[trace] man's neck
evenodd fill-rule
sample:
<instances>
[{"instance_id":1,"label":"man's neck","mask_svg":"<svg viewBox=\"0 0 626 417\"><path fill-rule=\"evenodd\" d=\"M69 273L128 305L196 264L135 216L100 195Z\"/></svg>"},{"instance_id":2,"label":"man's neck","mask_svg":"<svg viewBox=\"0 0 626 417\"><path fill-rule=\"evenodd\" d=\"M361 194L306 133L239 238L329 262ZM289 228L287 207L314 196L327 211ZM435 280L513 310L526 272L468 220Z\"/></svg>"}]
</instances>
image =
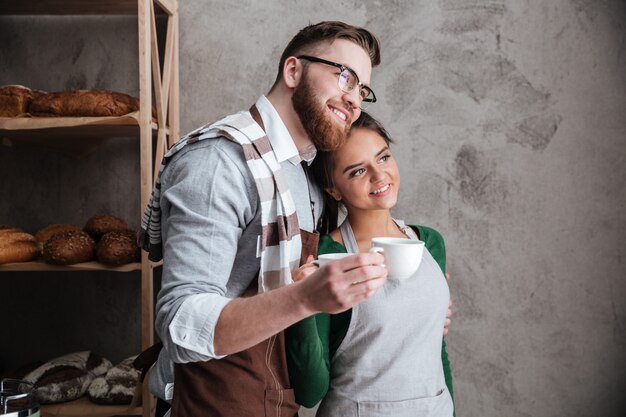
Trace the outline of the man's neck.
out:
<instances>
[{"instance_id":1,"label":"man's neck","mask_svg":"<svg viewBox=\"0 0 626 417\"><path fill-rule=\"evenodd\" d=\"M292 138L296 147L300 153L309 148L312 142L303 127L299 117L295 111L291 100L291 96L286 94L282 94L276 91L272 91L266 95L266 96L279 115Z\"/></svg>"}]
</instances>

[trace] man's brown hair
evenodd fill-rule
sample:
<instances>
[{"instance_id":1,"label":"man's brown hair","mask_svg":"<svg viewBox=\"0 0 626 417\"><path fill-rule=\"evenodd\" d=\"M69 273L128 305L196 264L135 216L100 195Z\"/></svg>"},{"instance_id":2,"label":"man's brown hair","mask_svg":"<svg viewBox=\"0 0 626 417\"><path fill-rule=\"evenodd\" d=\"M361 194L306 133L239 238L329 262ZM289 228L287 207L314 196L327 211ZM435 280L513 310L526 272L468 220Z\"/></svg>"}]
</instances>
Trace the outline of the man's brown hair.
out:
<instances>
[{"instance_id":1,"label":"man's brown hair","mask_svg":"<svg viewBox=\"0 0 626 417\"><path fill-rule=\"evenodd\" d=\"M363 28L354 26L338 21L324 21L316 24L307 26L301 30L294 36L285 49L282 54L279 63L278 74L275 82L278 82L282 77L284 62L288 57L302 54L303 52L310 53L323 42L331 42L337 39L343 39L351 41L360 46L368 53L373 68L380 64L380 46L379 41L374 34Z\"/></svg>"}]
</instances>

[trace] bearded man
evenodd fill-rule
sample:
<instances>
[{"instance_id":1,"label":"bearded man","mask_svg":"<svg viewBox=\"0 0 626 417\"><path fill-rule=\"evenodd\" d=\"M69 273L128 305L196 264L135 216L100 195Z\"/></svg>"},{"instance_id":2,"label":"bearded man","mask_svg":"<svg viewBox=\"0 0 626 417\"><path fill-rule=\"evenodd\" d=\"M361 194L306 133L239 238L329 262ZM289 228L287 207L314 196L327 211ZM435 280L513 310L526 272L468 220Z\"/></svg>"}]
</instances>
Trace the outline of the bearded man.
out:
<instances>
[{"instance_id":1,"label":"bearded man","mask_svg":"<svg viewBox=\"0 0 626 417\"><path fill-rule=\"evenodd\" d=\"M378 253L353 255L321 269L295 284L290 274L318 250L316 227L322 208L321 190L307 177L306 166L314 159L317 149L332 150L342 144L352 123L366 105L377 100L369 85L372 67L380 64L379 41L369 31L340 22L323 22L303 28L290 42L281 56L276 81L267 95L262 95L248 111L240 112L191 132L174 145L165 157L152 197L142 222L142 243L153 261L163 259L162 287L156 302L156 329L164 347L150 378L151 390L157 397L171 403L171 416L225 416L250 417L267 416L295 417L299 408L290 387L283 342L283 329L318 312L339 313L371 297L386 281L387 272ZM158 410L165 411L161 400Z\"/></svg>"}]
</instances>

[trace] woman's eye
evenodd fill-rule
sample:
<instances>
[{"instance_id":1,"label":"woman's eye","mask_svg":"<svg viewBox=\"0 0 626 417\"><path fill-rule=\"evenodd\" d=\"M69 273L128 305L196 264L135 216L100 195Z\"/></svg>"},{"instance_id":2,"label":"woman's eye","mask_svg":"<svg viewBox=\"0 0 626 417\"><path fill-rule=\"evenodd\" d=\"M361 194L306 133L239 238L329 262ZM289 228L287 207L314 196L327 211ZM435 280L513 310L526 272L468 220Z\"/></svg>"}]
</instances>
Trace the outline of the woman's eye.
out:
<instances>
[{"instance_id":1,"label":"woman's eye","mask_svg":"<svg viewBox=\"0 0 626 417\"><path fill-rule=\"evenodd\" d=\"M361 168L356 170L350 173L350 177L356 177L362 175L365 171L365 169Z\"/></svg>"},{"instance_id":2,"label":"woman's eye","mask_svg":"<svg viewBox=\"0 0 626 417\"><path fill-rule=\"evenodd\" d=\"M385 162L391 158L391 155L389 154L385 154L387 155L384 155L380 158L380 162Z\"/></svg>"}]
</instances>

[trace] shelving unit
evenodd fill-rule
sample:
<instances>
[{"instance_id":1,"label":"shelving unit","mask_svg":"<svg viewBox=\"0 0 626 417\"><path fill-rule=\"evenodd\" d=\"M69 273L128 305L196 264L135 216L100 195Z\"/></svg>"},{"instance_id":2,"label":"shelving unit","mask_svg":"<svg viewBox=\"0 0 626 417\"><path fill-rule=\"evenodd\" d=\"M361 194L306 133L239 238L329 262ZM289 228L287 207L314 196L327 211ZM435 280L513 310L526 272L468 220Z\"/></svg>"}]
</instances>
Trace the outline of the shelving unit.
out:
<instances>
[{"instance_id":1,"label":"shelving unit","mask_svg":"<svg viewBox=\"0 0 626 417\"><path fill-rule=\"evenodd\" d=\"M140 206L142 211L149 201L155 174L164 153L179 136L178 0L32 0L26 1L0 0L0 14L7 15L129 15L138 17L139 98L140 111L120 117L52 118L31 117L9 118L0 118L0 140L54 148L73 153L85 152L112 137L135 137L139 139L140 155ZM146 253L142 252L141 262L115 267L111 267L95 262L66 266L53 266L40 261L0 265L0 271L83 271L104 270L125 273L135 271L141 271L141 345L143 350L153 344L153 324L154 320L153 301L153 268L158 265L149 261ZM63 416L100 417L118 415L140 415L147 417L152 416L154 402L144 383L142 404L127 406L99 406L82 399L68 403L42 407L42 416ZM156 19L157 15L167 16L163 65L160 64ZM152 90L156 109L156 121L152 116ZM156 154L152 153L156 140Z\"/></svg>"}]
</instances>

